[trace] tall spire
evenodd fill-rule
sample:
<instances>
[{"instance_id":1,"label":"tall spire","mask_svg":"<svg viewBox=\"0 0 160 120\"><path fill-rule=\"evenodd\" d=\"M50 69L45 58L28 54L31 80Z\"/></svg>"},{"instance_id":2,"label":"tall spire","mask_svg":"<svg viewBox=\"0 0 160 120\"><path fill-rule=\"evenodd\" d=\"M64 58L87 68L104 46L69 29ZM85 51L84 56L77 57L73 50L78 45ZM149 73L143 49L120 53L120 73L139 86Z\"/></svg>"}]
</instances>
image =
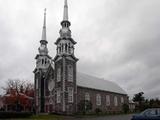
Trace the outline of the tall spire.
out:
<instances>
[{"instance_id":1,"label":"tall spire","mask_svg":"<svg viewBox=\"0 0 160 120\"><path fill-rule=\"evenodd\" d=\"M43 25L42 36L41 40L46 40L46 7L44 10L44 21Z\"/></svg>"},{"instance_id":2,"label":"tall spire","mask_svg":"<svg viewBox=\"0 0 160 120\"><path fill-rule=\"evenodd\" d=\"M42 56L43 53L43 55L47 55L48 54L47 43L48 43L46 37L46 7L44 10L44 20L42 33L42 37L40 41L41 46L39 48L39 52Z\"/></svg>"},{"instance_id":3,"label":"tall spire","mask_svg":"<svg viewBox=\"0 0 160 120\"><path fill-rule=\"evenodd\" d=\"M64 10L63 17L63 21L68 21L68 7L67 0L65 0L64 3Z\"/></svg>"}]
</instances>

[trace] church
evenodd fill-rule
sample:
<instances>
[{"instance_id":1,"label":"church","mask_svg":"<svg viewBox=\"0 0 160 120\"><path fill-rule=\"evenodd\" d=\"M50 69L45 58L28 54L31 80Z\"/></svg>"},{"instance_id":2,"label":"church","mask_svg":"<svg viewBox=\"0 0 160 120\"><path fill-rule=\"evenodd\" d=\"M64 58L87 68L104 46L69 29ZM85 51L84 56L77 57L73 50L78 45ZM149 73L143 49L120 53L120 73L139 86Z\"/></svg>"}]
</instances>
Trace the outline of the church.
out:
<instances>
[{"instance_id":1,"label":"church","mask_svg":"<svg viewBox=\"0 0 160 120\"><path fill-rule=\"evenodd\" d=\"M124 103L128 104L128 97L126 92L120 87L115 83L89 75L77 71L77 63L79 60L74 53L76 42L71 36L71 32L70 27L71 24L68 18L68 9L67 0L65 0L64 4L64 8L63 19L61 23L61 28L59 32L60 35L56 41L55 39L56 50L56 54L53 59L48 53L46 34L46 9L44 15L44 20L42 33L42 37L40 41L40 46L38 49L39 53L35 56L36 62L36 66L34 70L35 99L35 108L37 113L50 113L69 114L73 114L79 112L79 105L81 101L90 101L92 106L90 111L93 112L97 109L101 110L103 112L118 112L122 111L122 106Z\"/></svg>"}]
</instances>

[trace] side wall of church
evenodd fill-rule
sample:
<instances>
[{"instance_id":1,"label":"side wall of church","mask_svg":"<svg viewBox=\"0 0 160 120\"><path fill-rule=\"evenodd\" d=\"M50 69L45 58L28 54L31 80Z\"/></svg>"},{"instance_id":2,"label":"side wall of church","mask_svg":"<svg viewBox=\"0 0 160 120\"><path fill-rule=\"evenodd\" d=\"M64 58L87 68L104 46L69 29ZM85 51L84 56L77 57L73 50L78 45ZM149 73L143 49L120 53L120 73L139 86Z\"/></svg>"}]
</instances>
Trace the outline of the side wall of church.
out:
<instances>
[{"instance_id":1,"label":"side wall of church","mask_svg":"<svg viewBox=\"0 0 160 120\"><path fill-rule=\"evenodd\" d=\"M90 111L95 112L95 109L98 108L103 112L118 112L122 111L122 106L124 103L128 103L128 99L127 95L115 93L104 91L92 89L78 86L77 89L77 104L79 104L81 100L85 100L86 99L85 96L87 93L89 96L89 98L92 104L92 110ZM97 97L98 93L100 95L101 99L100 98L101 104L99 105L97 105ZM111 102L107 104L106 96L108 95L110 96L109 99L110 99L109 102ZM115 105L115 96L117 99L117 105ZM121 100L122 98L123 100L123 101Z\"/></svg>"}]
</instances>

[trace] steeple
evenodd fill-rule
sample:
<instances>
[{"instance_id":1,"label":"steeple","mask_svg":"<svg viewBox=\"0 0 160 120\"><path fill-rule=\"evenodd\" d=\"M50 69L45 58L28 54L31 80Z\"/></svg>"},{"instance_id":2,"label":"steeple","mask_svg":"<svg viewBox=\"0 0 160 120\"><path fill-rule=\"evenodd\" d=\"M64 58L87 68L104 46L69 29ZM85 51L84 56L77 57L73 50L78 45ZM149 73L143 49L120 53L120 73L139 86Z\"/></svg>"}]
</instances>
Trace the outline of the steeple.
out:
<instances>
[{"instance_id":1,"label":"steeple","mask_svg":"<svg viewBox=\"0 0 160 120\"><path fill-rule=\"evenodd\" d=\"M38 49L40 54L43 55L47 55L48 53L47 42L48 44L46 36L46 7L44 10L44 20L42 32L42 37L40 41L41 46L38 48L40 49Z\"/></svg>"},{"instance_id":2,"label":"steeple","mask_svg":"<svg viewBox=\"0 0 160 120\"><path fill-rule=\"evenodd\" d=\"M68 7L67 0L64 0L64 6L63 19L61 23L62 28L61 28L59 32L60 34L60 36L55 43L57 46L57 55L65 55L63 54L67 55L71 55L74 56L74 45L77 43L72 39L71 34L70 26L71 24L68 19Z\"/></svg>"},{"instance_id":3,"label":"steeple","mask_svg":"<svg viewBox=\"0 0 160 120\"><path fill-rule=\"evenodd\" d=\"M76 75L76 64L78 60L75 56L74 53L74 46L76 43L71 36L70 23L68 19L68 9L67 0L64 0L64 6L63 19L61 23L62 28L59 30L60 35L56 41L55 43L57 47L57 49L56 47L57 53L53 60L55 64L55 85L55 89L57 93L57 102L55 102L55 106L58 106L59 108L57 111L57 112L62 113L72 114L72 113L76 112L77 106L76 108L77 98L76 100L77 96ZM59 97L60 99L60 101L58 101Z\"/></svg>"},{"instance_id":4,"label":"steeple","mask_svg":"<svg viewBox=\"0 0 160 120\"><path fill-rule=\"evenodd\" d=\"M64 6L63 19L61 23L62 27L67 27L67 29L70 25L70 22L68 20L68 7L67 0L64 0Z\"/></svg>"},{"instance_id":5,"label":"steeple","mask_svg":"<svg viewBox=\"0 0 160 120\"><path fill-rule=\"evenodd\" d=\"M64 5L64 10L63 17L63 21L68 21L68 7L67 0L63 1L65 2Z\"/></svg>"},{"instance_id":6,"label":"steeple","mask_svg":"<svg viewBox=\"0 0 160 120\"><path fill-rule=\"evenodd\" d=\"M42 39L40 40L46 40L46 7L44 10L44 20L42 33Z\"/></svg>"},{"instance_id":7,"label":"steeple","mask_svg":"<svg viewBox=\"0 0 160 120\"><path fill-rule=\"evenodd\" d=\"M44 19L43 23L42 36L40 42L40 47L38 49L39 53L37 54L35 58L36 60L36 67L33 72L34 72L35 78L34 76L35 80L35 99L36 97L35 103L36 113L43 112L44 112L45 108L45 95L44 91L45 85L45 77L44 77L52 60L52 58L48 55L48 51L47 44L48 43L46 37L46 9L44 9Z\"/></svg>"}]
</instances>

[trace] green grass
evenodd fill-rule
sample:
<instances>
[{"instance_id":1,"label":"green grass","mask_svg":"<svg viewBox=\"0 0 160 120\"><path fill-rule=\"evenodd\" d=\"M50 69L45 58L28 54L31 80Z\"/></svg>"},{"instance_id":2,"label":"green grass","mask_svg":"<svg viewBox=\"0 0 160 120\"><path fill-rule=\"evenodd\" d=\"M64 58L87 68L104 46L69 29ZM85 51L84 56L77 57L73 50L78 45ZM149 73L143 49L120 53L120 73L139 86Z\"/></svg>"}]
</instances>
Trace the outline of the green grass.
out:
<instances>
[{"instance_id":1,"label":"green grass","mask_svg":"<svg viewBox=\"0 0 160 120\"><path fill-rule=\"evenodd\" d=\"M84 115L80 115L68 116L58 115L50 114L38 115L34 115L30 117L26 118L16 118L10 120L67 120L65 119L70 120L78 118L93 118L102 116L106 116L119 115L124 115L122 113L120 114L101 114L97 115L97 114Z\"/></svg>"},{"instance_id":2,"label":"green grass","mask_svg":"<svg viewBox=\"0 0 160 120\"><path fill-rule=\"evenodd\" d=\"M64 116L58 115L33 115L33 116L26 118L15 118L11 120L64 120Z\"/></svg>"},{"instance_id":3,"label":"green grass","mask_svg":"<svg viewBox=\"0 0 160 120\"><path fill-rule=\"evenodd\" d=\"M32 116L28 119L39 120L63 120L63 116L57 115L34 115Z\"/></svg>"}]
</instances>

